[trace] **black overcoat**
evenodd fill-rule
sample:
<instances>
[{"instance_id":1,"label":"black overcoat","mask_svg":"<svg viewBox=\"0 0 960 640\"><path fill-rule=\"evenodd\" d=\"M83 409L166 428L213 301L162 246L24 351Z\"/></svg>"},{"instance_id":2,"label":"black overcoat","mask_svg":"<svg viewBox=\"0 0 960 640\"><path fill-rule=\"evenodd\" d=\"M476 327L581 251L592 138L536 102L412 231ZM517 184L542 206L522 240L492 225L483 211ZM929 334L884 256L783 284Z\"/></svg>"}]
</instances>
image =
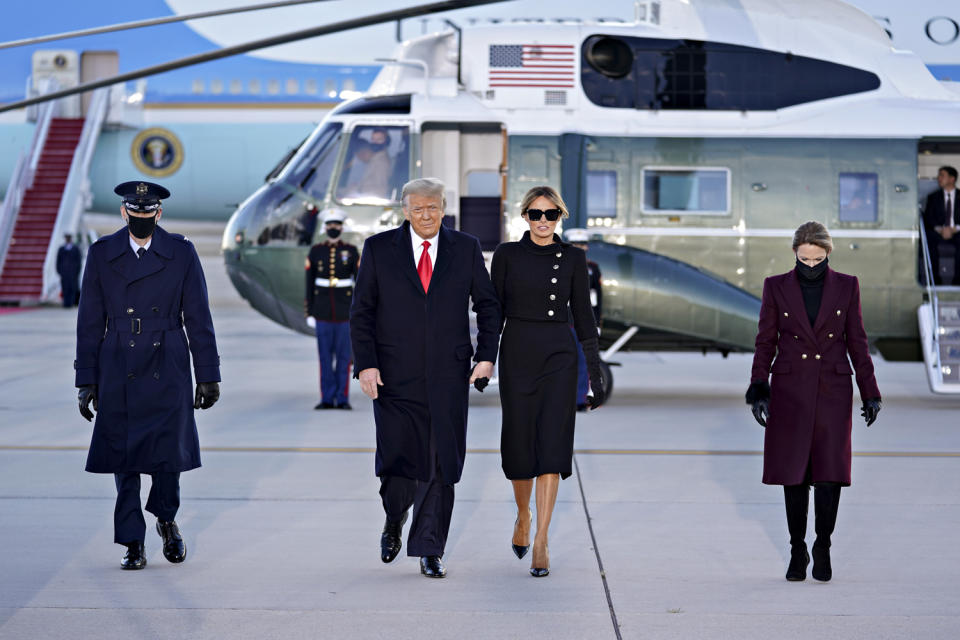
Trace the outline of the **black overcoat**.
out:
<instances>
[{"instance_id":1,"label":"black overcoat","mask_svg":"<svg viewBox=\"0 0 960 640\"><path fill-rule=\"evenodd\" d=\"M478 331L475 361L496 361L501 309L483 261L480 244L473 236L444 228L439 231L436 262L427 294L416 272L408 222L404 222L399 228L369 237L364 244L351 313L350 328L356 375L364 369L379 368L383 384L373 402L377 437L375 468L377 476L390 475L426 481L432 476L431 435L435 445L441 483L453 484L460 479L465 456L470 358L474 351L471 341L469 311L472 299Z\"/></svg>"},{"instance_id":2,"label":"black overcoat","mask_svg":"<svg viewBox=\"0 0 960 640\"><path fill-rule=\"evenodd\" d=\"M156 228L148 252L138 259L130 246L127 227L97 241L89 249L81 289L77 328L76 386L98 384L98 410L85 470L98 473L134 472L145 473L186 471L200 466L200 454L193 406L194 396L190 369L191 353L197 382L220 382L219 360L204 276L194 246L182 236Z\"/></svg>"}]
</instances>

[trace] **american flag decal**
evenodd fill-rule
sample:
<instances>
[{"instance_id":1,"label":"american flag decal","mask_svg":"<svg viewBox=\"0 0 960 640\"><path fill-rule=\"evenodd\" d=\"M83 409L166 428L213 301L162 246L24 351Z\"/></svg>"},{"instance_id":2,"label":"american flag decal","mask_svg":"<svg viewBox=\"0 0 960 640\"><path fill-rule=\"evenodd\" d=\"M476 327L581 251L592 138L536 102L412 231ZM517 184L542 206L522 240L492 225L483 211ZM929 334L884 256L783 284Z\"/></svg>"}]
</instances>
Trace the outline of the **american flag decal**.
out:
<instances>
[{"instance_id":1,"label":"american flag decal","mask_svg":"<svg viewBox=\"0 0 960 640\"><path fill-rule=\"evenodd\" d=\"M542 44L532 45L489 45L489 70L488 79L490 87L553 88L573 88L575 84L575 45Z\"/></svg>"}]
</instances>

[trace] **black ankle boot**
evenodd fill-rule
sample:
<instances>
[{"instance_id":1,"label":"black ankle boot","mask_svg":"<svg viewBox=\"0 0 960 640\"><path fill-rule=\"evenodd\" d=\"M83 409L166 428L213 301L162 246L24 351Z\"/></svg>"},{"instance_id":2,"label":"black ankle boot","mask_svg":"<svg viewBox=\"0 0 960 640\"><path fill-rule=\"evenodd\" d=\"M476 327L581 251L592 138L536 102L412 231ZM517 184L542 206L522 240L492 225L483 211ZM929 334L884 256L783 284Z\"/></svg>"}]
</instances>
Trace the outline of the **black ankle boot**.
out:
<instances>
[{"instance_id":1,"label":"black ankle boot","mask_svg":"<svg viewBox=\"0 0 960 640\"><path fill-rule=\"evenodd\" d=\"M791 546L791 557L785 577L789 581L803 581L806 577L806 569L809 563L810 559L805 542L809 501L809 485L792 485L784 487L784 492L787 520Z\"/></svg>"},{"instance_id":2,"label":"black ankle boot","mask_svg":"<svg viewBox=\"0 0 960 640\"><path fill-rule=\"evenodd\" d=\"M830 554L831 536L834 530L837 517L841 486L835 483L818 483L815 487L814 493L815 511L815 528L817 537L812 549L813 561L812 575L816 580L825 582L832 579L832 570Z\"/></svg>"}]
</instances>

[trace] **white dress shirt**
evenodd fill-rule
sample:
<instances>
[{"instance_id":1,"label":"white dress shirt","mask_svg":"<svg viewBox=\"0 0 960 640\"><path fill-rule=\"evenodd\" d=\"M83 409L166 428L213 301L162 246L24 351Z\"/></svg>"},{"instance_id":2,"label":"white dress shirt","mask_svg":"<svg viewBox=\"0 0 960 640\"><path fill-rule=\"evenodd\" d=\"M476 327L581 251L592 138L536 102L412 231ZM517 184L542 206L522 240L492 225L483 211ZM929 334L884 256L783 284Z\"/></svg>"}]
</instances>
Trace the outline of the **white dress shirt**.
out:
<instances>
[{"instance_id":1,"label":"white dress shirt","mask_svg":"<svg viewBox=\"0 0 960 640\"><path fill-rule=\"evenodd\" d=\"M133 237L128 234L128 240L131 248L139 260L140 257L137 250L141 247L134 241ZM149 250L150 246L152 242L152 235L143 246L144 250Z\"/></svg>"},{"instance_id":2,"label":"white dress shirt","mask_svg":"<svg viewBox=\"0 0 960 640\"><path fill-rule=\"evenodd\" d=\"M433 237L428 239L422 238L415 232L411 225L410 234L412 243L414 263L415 269L419 263L423 249L422 245L424 241L429 241L430 245L428 249L428 254L431 261L431 267L436 268L437 249L439 238L439 232Z\"/></svg>"}]
</instances>

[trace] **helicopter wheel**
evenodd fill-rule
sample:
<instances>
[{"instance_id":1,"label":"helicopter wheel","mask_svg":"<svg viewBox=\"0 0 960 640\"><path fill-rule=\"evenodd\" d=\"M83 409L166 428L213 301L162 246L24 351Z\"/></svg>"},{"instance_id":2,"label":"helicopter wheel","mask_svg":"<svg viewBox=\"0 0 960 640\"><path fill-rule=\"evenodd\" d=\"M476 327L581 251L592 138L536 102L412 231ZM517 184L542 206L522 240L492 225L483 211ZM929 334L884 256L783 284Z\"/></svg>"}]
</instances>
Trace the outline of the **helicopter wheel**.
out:
<instances>
[{"instance_id":1,"label":"helicopter wheel","mask_svg":"<svg viewBox=\"0 0 960 640\"><path fill-rule=\"evenodd\" d=\"M612 369L609 364L601 360L600 365L605 397L605 402L608 402L611 397L613 389L613 380Z\"/></svg>"}]
</instances>

